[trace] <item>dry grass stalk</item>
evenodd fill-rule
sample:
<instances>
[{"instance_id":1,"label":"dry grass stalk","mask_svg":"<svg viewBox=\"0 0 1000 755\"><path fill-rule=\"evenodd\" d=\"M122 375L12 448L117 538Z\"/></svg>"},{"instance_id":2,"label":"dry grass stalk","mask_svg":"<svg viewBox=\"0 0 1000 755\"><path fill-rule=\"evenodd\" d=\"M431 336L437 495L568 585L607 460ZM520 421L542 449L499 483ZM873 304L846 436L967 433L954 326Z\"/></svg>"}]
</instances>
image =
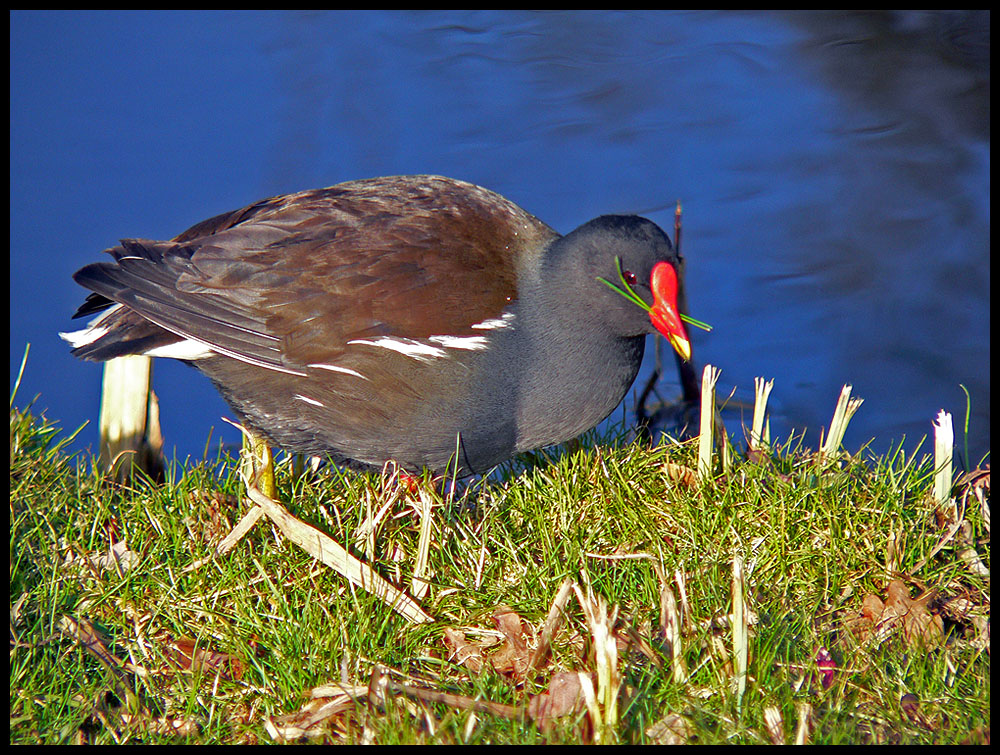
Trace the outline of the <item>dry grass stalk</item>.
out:
<instances>
[{"instance_id":1,"label":"dry grass stalk","mask_svg":"<svg viewBox=\"0 0 1000 755\"><path fill-rule=\"evenodd\" d=\"M784 724L783 717L779 708L772 706L764 707L763 716L769 739L771 740L772 744L779 745L784 744Z\"/></svg>"},{"instance_id":2,"label":"dry grass stalk","mask_svg":"<svg viewBox=\"0 0 1000 755\"><path fill-rule=\"evenodd\" d=\"M428 563L433 520L432 514L433 508L433 500L422 484L418 491L419 506L417 507L420 525L417 556L411 583L411 591L416 599L419 600L425 597L431 585L425 578L428 571Z\"/></svg>"},{"instance_id":3,"label":"dry grass stalk","mask_svg":"<svg viewBox=\"0 0 1000 755\"><path fill-rule=\"evenodd\" d=\"M961 510L956 504L954 499L948 499L940 504L939 512L945 516L949 526L935 545L927 554L910 572L915 575L950 542L954 539L956 535L966 523L964 519L968 494L968 490L962 498Z\"/></svg>"},{"instance_id":4,"label":"dry grass stalk","mask_svg":"<svg viewBox=\"0 0 1000 755\"><path fill-rule=\"evenodd\" d=\"M675 571L674 576L678 591L680 600L680 612L684 634L690 635L693 630L693 623L691 619L691 612L687 596L686 581L686 576L682 568L678 567Z\"/></svg>"},{"instance_id":5,"label":"dry grass stalk","mask_svg":"<svg viewBox=\"0 0 1000 755\"><path fill-rule=\"evenodd\" d=\"M667 583L666 576L657 564L655 570L658 578L660 589L660 619L659 630L662 640L668 645L671 655L671 662L672 676L675 682L684 683L687 678L687 671L684 661L682 650L681 617L676 597L673 591ZM683 594L683 577L678 580Z\"/></svg>"},{"instance_id":6,"label":"dry grass stalk","mask_svg":"<svg viewBox=\"0 0 1000 755\"><path fill-rule=\"evenodd\" d=\"M766 381L758 376L755 380L755 400L750 441L750 450L755 451L764 451L770 446L769 427L765 426L766 407L769 395L773 387L774 379Z\"/></svg>"},{"instance_id":7,"label":"dry grass stalk","mask_svg":"<svg viewBox=\"0 0 1000 755\"><path fill-rule=\"evenodd\" d=\"M264 495L254 484L245 479L248 495L280 529L283 535L314 557L339 573L351 582L377 597L410 621L416 623L429 623L434 619L425 612L415 600L392 585L368 566L353 556L344 548L319 530L293 516L278 502Z\"/></svg>"},{"instance_id":8,"label":"dry grass stalk","mask_svg":"<svg viewBox=\"0 0 1000 755\"><path fill-rule=\"evenodd\" d=\"M744 599L743 578L743 557L737 554L733 556L732 587L733 615L732 629L733 645L733 666L736 679L737 709L741 710L742 700L746 687L748 655L748 632Z\"/></svg>"},{"instance_id":9,"label":"dry grass stalk","mask_svg":"<svg viewBox=\"0 0 1000 755\"><path fill-rule=\"evenodd\" d=\"M551 643L561 623L564 610L574 587L572 579L565 578L560 586L547 615L539 634L538 642L530 657L528 665L529 669L539 669L551 647Z\"/></svg>"},{"instance_id":10,"label":"dry grass stalk","mask_svg":"<svg viewBox=\"0 0 1000 755\"><path fill-rule=\"evenodd\" d=\"M264 514L264 510L258 505L254 505L241 519L237 524L217 545L213 553L208 557L196 561L183 568L181 573L188 573L199 568L213 559L229 552L253 527Z\"/></svg>"},{"instance_id":11,"label":"dry grass stalk","mask_svg":"<svg viewBox=\"0 0 1000 755\"><path fill-rule=\"evenodd\" d=\"M610 743L616 741L618 720L618 697L621 680L618 669L617 641L613 629L617 614L617 608L609 613L607 604L588 587L585 595L577 584L573 584L574 589L592 635L594 659L597 672L597 687L595 691L589 675L581 673L580 680L584 697L593 723L595 743Z\"/></svg>"},{"instance_id":12,"label":"dry grass stalk","mask_svg":"<svg viewBox=\"0 0 1000 755\"><path fill-rule=\"evenodd\" d=\"M934 431L934 455L935 459L934 496L939 505L944 505L951 497L953 473L952 467L953 461L954 434L951 414L941 410L933 423Z\"/></svg>"},{"instance_id":13,"label":"dry grass stalk","mask_svg":"<svg viewBox=\"0 0 1000 755\"><path fill-rule=\"evenodd\" d=\"M798 723L795 738L795 745L804 745L809 744L812 710L812 706L808 703L802 702L797 704Z\"/></svg>"},{"instance_id":14,"label":"dry grass stalk","mask_svg":"<svg viewBox=\"0 0 1000 755\"><path fill-rule=\"evenodd\" d=\"M522 710L517 707L486 700L478 699L405 684L387 679L385 685L383 694L390 692L404 695L412 699L428 702L443 704L456 709L483 712L506 718L515 718L522 714Z\"/></svg>"},{"instance_id":15,"label":"dry grass stalk","mask_svg":"<svg viewBox=\"0 0 1000 755\"><path fill-rule=\"evenodd\" d=\"M162 472L162 455L163 439L160 431L158 402L151 388L152 361L150 357L128 356L110 360L104 364L101 405L99 418L100 446L99 464L102 469L114 472L117 479L127 479L133 468L141 469L152 477Z\"/></svg>"},{"instance_id":16,"label":"dry grass stalk","mask_svg":"<svg viewBox=\"0 0 1000 755\"><path fill-rule=\"evenodd\" d=\"M109 650L102 636L86 618L78 619L63 614L59 621L58 626L60 633L79 642L86 651L113 674L115 691L121 700L126 700L133 709L139 709L139 701L132 689L133 683L128 674L128 665Z\"/></svg>"},{"instance_id":17,"label":"dry grass stalk","mask_svg":"<svg viewBox=\"0 0 1000 755\"><path fill-rule=\"evenodd\" d=\"M842 443L848 423L863 402L861 398L851 398L852 385L845 384L840 394L830 426L829 431L820 451L821 458L828 460L834 458Z\"/></svg>"},{"instance_id":18,"label":"dry grass stalk","mask_svg":"<svg viewBox=\"0 0 1000 755\"><path fill-rule=\"evenodd\" d=\"M721 371L717 368L707 364L703 371L701 400L698 457L698 472L703 481L711 478L712 470L713 436L715 412L715 386Z\"/></svg>"}]
</instances>

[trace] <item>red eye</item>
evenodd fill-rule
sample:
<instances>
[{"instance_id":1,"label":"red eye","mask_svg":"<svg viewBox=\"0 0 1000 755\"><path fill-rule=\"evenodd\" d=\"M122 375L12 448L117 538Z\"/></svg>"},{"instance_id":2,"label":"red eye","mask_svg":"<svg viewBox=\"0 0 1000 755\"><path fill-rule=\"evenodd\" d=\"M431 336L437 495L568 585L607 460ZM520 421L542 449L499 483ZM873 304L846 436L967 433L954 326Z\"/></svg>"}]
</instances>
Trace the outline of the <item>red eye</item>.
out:
<instances>
[{"instance_id":1,"label":"red eye","mask_svg":"<svg viewBox=\"0 0 1000 755\"><path fill-rule=\"evenodd\" d=\"M623 271L623 277L627 284L631 285L635 285L637 281L635 274L630 271Z\"/></svg>"}]
</instances>

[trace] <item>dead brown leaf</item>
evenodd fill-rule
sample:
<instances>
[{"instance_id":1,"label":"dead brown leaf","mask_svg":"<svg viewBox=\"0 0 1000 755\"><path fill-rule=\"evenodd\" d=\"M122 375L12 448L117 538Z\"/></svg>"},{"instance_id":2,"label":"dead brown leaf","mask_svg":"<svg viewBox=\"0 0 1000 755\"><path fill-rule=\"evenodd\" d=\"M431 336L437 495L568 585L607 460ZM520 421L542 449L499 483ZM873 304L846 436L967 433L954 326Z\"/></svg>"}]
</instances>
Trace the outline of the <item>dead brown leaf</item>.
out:
<instances>
[{"instance_id":1,"label":"dead brown leaf","mask_svg":"<svg viewBox=\"0 0 1000 755\"><path fill-rule=\"evenodd\" d=\"M971 732L961 743L964 745L990 745L990 733L991 727L987 725L978 727Z\"/></svg>"},{"instance_id":2,"label":"dead brown leaf","mask_svg":"<svg viewBox=\"0 0 1000 755\"><path fill-rule=\"evenodd\" d=\"M895 580L887 586L887 597L885 601L873 594L865 595L862 601L861 615L845 620L845 626L863 643L881 644L894 635L901 634L907 644L916 647L935 647L941 644L944 638L944 625L941 616L931 612L927 606L937 591L928 591L916 599L910 598L907 586L900 580Z\"/></svg>"},{"instance_id":3,"label":"dead brown leaf","mask_svg":"<svg viewBox=\"0 0 1000 755\"><path fill-rule=\"evenodd\" d=\"M71 550L67 552L62 565L63 569L69 570L75 568L84 573L80 576L87 576L97 579L102 578L107 571L114 571L119 578L139 563L139 555L130 549L125 540L119 540L111 545L106 553L77 554Z\"/></svg>"},{"instance_id":4,"label":"dead brown leaf","mask_svg":"<svg viewBox=\"0 0 1000 755\"><path fill-rule=\"evenodd\" d=\"M164 655L180 670L219 674L222 678L239 681L244 673L244 663L240 658L232 654L220 652L198 645L196 640L188 638L182 638L175 641L169 642L163 647Z\"/></svg>"},{"instance_id":5,"label":"dead brown leaf","mask_svg":"<svg viewBox=\"0 0 1000 755\"><path fill-rule=\"evenodd\" d=\"M522 681L529 668L531 652L530 647L535 644L535 636L530 626L514 611L504 606L494 610L493 618L502 638L498 641L494 639L484 642L477 642L468 639L464 631L449 627L444 630L443 640L451 659L464 666L472 673L479 673L487 661L499 673L515 681ZM497 645L499 647L488 654L487 649Z\"/></svg>"},{"instance_id":6,"label":"dead brown leaf","mask_svg":"<svg viewBox=\"0 0 1000 755\"><path fill-rule=\"evenodd\" d=\"M908 643L915 646L930 647L940 645L944 638L943 620L940 616L932 614L927 607L929 601L937 591L928 591L916 599L909 598L909 590L901 580L895 580L889 584L887 592L889 597L886 606L886 613L890 612L902 620L902 631ZM889 621L893 620L890 614Z\"/></svg>"},{"instance_id":7,"label":"dead brown leaf","mask_svg":"<svg viewBox=\"0 0 1000 755\"><path fill-rule=\"evenodd\" d=\"M482 669L484 661L483 654L484 647L480 644L467 640L464 632L449 627L444 629L444 642L449 651L449 657L459 664L465 666L472 674L478 674Z\"/></svg>"},{"instance_id":8,"label":"dead brown leaf","mask_svg":"<svg viewBox=\"0 0 1000 755\"><path fill-rule=\"evenodd\" d=\"M686 466L676 464L668 461L662 468L664 473L668 479L689 488L696 488L699 484L699 478L696 470Z\"/></svg>"},{"instance_id":9,"label":"dead brown leaf","mask_svg":"<svg viewBox=\"0 0 1000 755\"><path fill-rule=\"evenodd\" d=\"M584 708L584 699L578 672L563 671L554 675L545 691L530 698L526 710L541 731L546 732L551 730L557 719L578 715Z\"/></svg>"},{"instance_id":10,"label":"dead brown leaf","mask_svg":"<svg viewBox=\"0 0 1000 755\"><path fill-rule=\"evenodd\" d=\"M672 745L682 745L691 744L696 738L696 729L688 718L680 714L671 713L653 724L647 729L646 734L655 744Z\"/></svg>"},{"instance_id":11,"label":"dead brown leaf","mask_svg":"<svg viewBox=\"0 0 1000 755\"><path fill-rule=\"evenodd\" d=\"M862 607L861 612L863 617L867 619L874 624L879 620L885 608L883 601L877 595L871 594L866 594L862 600Z\"/></svg>"},{"instance_id":12,"label":"dead brown leaf","mask_svg":"<svg viewBox=\"0 0 1000 755\"><path fill-rule=\"evenodd\" d=\"M900 706L906 718L912 723L920 727L929 731L935 731L938 727L937 723L926 716L921 710L920 700L915 694L907 693L902 696L900 702Z\"/></svg>"},{"instance_id":13,"label":"dead brown leaf","mask_svg":"<svg viewBox=\"0 0 1000 755\"><path fill-rule=\"evenodd\" d=\"M500 649L490 656L490 661L497 672L512 679L519 680L523 679L529 663L529 638L524 629L525 623L518 614L511 609L505 607L501 607L495 610L493 616L498 628L505 638Z\"/></svg>"}]
</instances>

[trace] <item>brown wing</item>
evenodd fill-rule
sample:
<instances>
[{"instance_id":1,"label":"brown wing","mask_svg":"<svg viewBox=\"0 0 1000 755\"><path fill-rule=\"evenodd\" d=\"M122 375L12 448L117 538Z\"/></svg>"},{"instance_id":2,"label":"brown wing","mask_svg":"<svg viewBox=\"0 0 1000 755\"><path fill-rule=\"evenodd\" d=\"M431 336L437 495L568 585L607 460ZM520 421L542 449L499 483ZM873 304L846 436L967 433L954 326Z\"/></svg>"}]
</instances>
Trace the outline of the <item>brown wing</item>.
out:
<instances>
[{"instance_id":1,"label":"brown wing","mask_svg":"<svg viewBox=\"0 0 1000 755\"><path fill-rule=\"evenodd\" d=\"M73 277L103 297L122 303L173 333L205 343L226 354L278 369L298 371L310 364L335 359L352 339L385 336L418 339L436 335L476 335L473 325L497 317L517 295L517 269L529 255L539 253L557 234L546 225L499 195L469 184L439 177L414 176L371 179L275 198L200 223L169 242L129 241L110 251L116 262L91 264Z\"/></svg>"}]
</instances>

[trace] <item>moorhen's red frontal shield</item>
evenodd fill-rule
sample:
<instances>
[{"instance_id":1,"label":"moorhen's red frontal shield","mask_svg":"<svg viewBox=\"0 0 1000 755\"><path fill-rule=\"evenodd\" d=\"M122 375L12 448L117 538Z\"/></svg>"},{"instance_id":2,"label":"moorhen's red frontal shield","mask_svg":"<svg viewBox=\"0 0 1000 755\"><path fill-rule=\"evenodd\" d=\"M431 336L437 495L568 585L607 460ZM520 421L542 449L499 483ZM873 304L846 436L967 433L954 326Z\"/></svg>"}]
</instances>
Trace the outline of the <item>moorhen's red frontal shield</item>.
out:
<instances>
[{"instance_id":1,"label":"moorhen's red frontal shield","mask_svg":"<svg viewBox=\"0 0 1000 755\"><path fill-rule=\"evenodd\" d=\"M655 302L650 312L650 318L653 324L685 361L689 361L691 357L690 343L682 321L678 306L678 296L679 286L677 274L673 265L667 262L659 262L654 267L651 275L650 284Z\"/></svg>"}]
</instances>

